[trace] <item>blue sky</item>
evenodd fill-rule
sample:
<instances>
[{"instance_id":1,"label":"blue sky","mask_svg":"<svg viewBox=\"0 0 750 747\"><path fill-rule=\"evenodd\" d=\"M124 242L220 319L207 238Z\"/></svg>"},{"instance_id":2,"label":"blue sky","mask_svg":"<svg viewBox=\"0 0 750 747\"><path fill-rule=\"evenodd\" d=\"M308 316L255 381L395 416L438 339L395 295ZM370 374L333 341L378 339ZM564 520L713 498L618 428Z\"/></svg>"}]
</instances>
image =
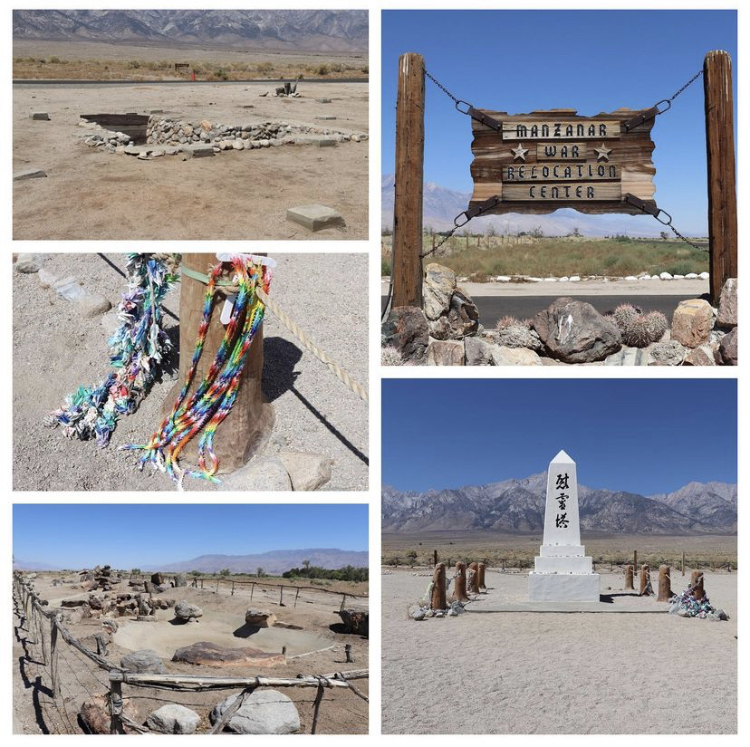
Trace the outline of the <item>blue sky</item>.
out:
<instances>
[{"instance_id":1,"label":"blue sky","mask_svg":"<svg viewBox=\"0 0 750 747\"><path fill-rule=\"evenodd\" d=\"M412 51L424 55L426 68L456 96L478 107L518 114L546 108L576 108L581 115L591 115L624 107L643 109L671 96L701 68L706 51L722 48L732 54L736 103L737 67L736 13L732 11L637 10L633 11L521 11L501 10L497 11L384 11L382 25L383 126L382 174L393 174L398 56ZM705 235L707 211L703 88L701 78L677 98L670 112L657 118L653 131L657 204L672 214L680 231ZM428 80L426 91L425 180L458 191L471 192L471 119L456 112L453 102Z\"/></svg>"},{"instance_id":2,"label":"blue sky","mask_svg":"<svg viewBox=\"0 0 750 747\"><path fill-rule=\"evenodd\" d=\"M736 482L737 432L736 380L576 379L467 379L384 379L382 392L383 412L382 440L383 483L400 489L418 491L489 483L543 472L559 450L564 449L577 463L579 480L588 487L627 491L645 495L673 491L692 481Z\"/></svg>"},{"instance_id":3,"label":"blue sky","mask_svg":"<svg viewBox=\"0 0 750 747\"><path fill-rule=\"evenodd\" d=\"M367 505L300 504L274 505L110 504L15 504L13 516L13 551L16 558L27 561L48 562L57 567L80 568L106 563L120 569L186 560L204 554L243 555L275 550L330 548L358 551L368 549Z\"/></svg>"}]
</instances>

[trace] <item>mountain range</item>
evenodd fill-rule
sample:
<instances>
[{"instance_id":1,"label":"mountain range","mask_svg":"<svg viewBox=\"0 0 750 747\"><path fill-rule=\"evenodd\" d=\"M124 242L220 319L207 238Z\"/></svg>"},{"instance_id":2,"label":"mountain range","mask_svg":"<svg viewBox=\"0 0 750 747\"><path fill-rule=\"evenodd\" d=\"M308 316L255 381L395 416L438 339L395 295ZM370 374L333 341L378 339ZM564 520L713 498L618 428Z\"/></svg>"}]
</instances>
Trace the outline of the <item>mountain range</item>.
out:
<instances>
[{"instance_id":1,"label":"mountain range","mask_svg":"<svg viewBox=\"0 0 750 747\"><path fill-rule=\"evenodd\" d=\"M338 569L345 566L368 567L368 551L351 551L329 548L316 548L314 549L286 550L271 551L263 553L243 555L224 555L216 554L202 555L189 560L150 566L148 570L168 572L188 572L196 570L206 573L216 573L225 568L235 573L249 572L254 574L260 566L267 573L277 575L296 567L301 567L304 560L309 560L311 565L328 569Z\"/></svg>"},{"instance_id":2,"label":"mountain range","mask_svg":"<svg viewBox=\"0 0 750 747\"><path fill-rule=\"evenodd\" d=\"M590 215L581 213L571 208L564 208L548 215L537 215L512 213L479 217L472 220L464 231L458 230L459 234L466 232L481 234L493 231L497 234L517 234L541 229L545 236L566 236L572 234L576 228L582 236L613 236L625 234L632 237L658 237L662 229L650 216L606 215ZM453 227L455 218L467 208L471 197L470 193L455 191L427 181L423 188L423 226L436 231L444 231ZM392 231L394 200L394 176L390 174L381 178L381 227Z\"/></svg>"},{"instance_id":3,"label":"mountain range","mask_svg":"<svg viewBox=\"0 0 750 747\"><path fill-rule=\"evenodd\" d=\"M13 10L13 39L69 40L129 43L234 46L273 50L303 50L313 52L364 52L368 46L368 15L366 10L61 10Z\"/></svg>"},{"instance_id":4,"label":"mountain range","mask_svg":"<svg viewBox=\"0 0 750 747\"><path fill-rule=\"evenodd\" d=\"M513 534L542 533L543 526L547 476L544 472L524 479L512 479L480 486L468 486L454 489L432 490L423 493L403 492L385 485L382 490L382 531L409 533L449 530L460 531L482 530ZM622 491L588 488L579 484L579 508L582 531L625 534L681 535L686 534L734 534L737 530L737 485L715 482L704 483L692 482L675 492L648 496Z\"/></svg>"}]
</instances>

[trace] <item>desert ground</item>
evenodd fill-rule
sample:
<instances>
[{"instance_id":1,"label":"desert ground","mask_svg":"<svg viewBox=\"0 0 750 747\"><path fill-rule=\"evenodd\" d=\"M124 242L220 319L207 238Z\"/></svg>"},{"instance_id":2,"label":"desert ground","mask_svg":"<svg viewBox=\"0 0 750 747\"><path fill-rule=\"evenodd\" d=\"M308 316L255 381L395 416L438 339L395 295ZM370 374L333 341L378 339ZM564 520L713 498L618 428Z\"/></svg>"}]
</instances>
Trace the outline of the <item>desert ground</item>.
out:
<instances>
[{"instance_id":1,"label":"desert ground","mask_svg":"<svg viewBox=\"0 0 750 747\"><path fill-rule=\"evenodd\" d=\"M386 570L382 578L382 733L429 734L621 734L714 734L737 733L737 575L705 572L705 589L713 604L729 613L730 621L720 622L674 616L652 598L622 596L625 578L620 574L601 575L602 594L612 594L615 606L662 609L658 614L572 614L516 612L476 614L472 611L495 602L518 602L526 600L527 576L487 570L488 593L481 602L469 603L464 614L415 622L406 611L425 594L432 572ZM673 571L672 591L686 588L689 570L685 578Z\"/></svg>"},{"instance_id":2,"label":"desert ground","mask_svg":"<svg viewBox=\"0 0 750 747\"><path fill-rule=\"evenodd\" d=\"M15 490L175 490L172 481L162 473L136 469L136 457L117 448L126 443L144 443L160 425L162 403L175 382L175 374L165 373L134 414L120 419L109 448L101 449L94 442L68 441L60 428L46 428L42 420L80 386L100 383L108 370L108 340L119 300L126 287L124 278L98 254L47 254L43 266L59 277L75 276L87 291L103 295L112 303L113 311L87 319L51 288L42 288L37 274L13 273L14 333L13 371L14 481ZM333 460L331 480L323 490L365 490L368 483L368 410L366 404L344 386L269 312L264 320L264 353L263 394L272 404L276 422L262 454L272 456L282 449L321 454ZM308 333L309 337L366 387L368 374L368 347L367 256L352 254L272 254L277 263L270 295ZM168 294L164 305L175 317L179 311L180 282ZM216 487L199 480L188 480L185 490L212 490ZM166 314L165 325L177 341L176 319ZM112 263L124 271L124 256L106 255Z\"/></svg>"},{"instance_id":3,"label":"desert ground","mask_svg":"<svg viewBox=\"0 0 750 747\"><path fill-rule=\"evenodd\" d=\"M154 597L197 604L204 612L198 623L174 624L174 609L157 610L156 621L145 622L123 617L114 618L119 627L108 647L107 659L119 666L120 659L133 651L152 648L163 660L167 673L235 677L252 676L291 677L368 668L368 639L345 631L337 613L342 597L315 590L301 592L294 607L292 588L280 608L278 588L256 587L250 602L250 586L237 586L234 595L230 595L230 582L224 581L219 592L207 581L204 589L187 587L169 589ZM83 700L107 692L106 673L69 645L61 643L58 656L62 698L55 704L49 693L50 673L41 663L41 647L36 641L36 634L20 627L19 609L14 616L13 673L14 733L83 733L76 717ZM176 649L204 640L225 647L252 647L267 653L279 653L286 646L286 662L264 668L247 665L212 667L170 661ZM208 712L234 690L194 693L124 686L123 697L135 707L139 724L155 709L169 702L183 704L201 715L200 732L209 729ZM368 704L345 689L325 690L317 733L367 733ZM44 573L33 579L37 593L54 607L66 600L87 599L76 574ZM316 688L286 688L282 691L293 700L299 712L302 734L310 731ZM271 611L279 621L302 629L271 627L248 632L243 617L250 606ZM77 622L65 623L72 634L90 650L97 650L92 636L102 632L102 620L85 616ZM367 584L336 584L363 598L348 601L347 607L367 608ZM353 663L346 664L344 646L350 643ZM366 693L368 679L356 680L357 689ZM129 592L127 575L116 591ZM52 583L64 579L62 586ZM301 587L310 583L300 579Z\"/></svg>"},{"instance_id":4,"label":"desert ground","mask_svg":"<svg viewBox=\"0 0 750 747\"><path fill-rule=\"evenodd\" d=\"M48 176L14 182L13 231L14 239L93 240L209 239L260 240L352 240L368 238L368 142L339 142L334 148L305 144L238 151L226 151L212 157L184 159L181 154L146 160L85 146L80 138L90 131L77 126L82 113L159 113L164 116L198 123L204 120L230 125L272 121L326 128L345 134L368 132L368 87L367 83L299 82L299 98L277 98L273 94L276 83L208 83L58 84L18 83L14 85L13 124L13 172L42 169ZM287 209L315 203L336 209L346 222L346 227L330 227L313 233L286 218ZM51 121L32 121L31 112L48 112Z\"/></svg>"}]
</instances>

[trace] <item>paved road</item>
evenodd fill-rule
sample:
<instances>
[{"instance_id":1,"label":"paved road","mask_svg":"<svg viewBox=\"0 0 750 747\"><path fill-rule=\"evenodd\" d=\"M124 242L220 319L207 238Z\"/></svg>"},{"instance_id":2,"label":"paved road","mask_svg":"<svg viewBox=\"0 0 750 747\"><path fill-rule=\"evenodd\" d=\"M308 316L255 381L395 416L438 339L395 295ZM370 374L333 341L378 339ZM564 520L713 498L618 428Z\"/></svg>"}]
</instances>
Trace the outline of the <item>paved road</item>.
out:
<instances>
[{"instance_id":1,"label":"paved road","mask_svg":"<svg viewBox=\"0 0 750 747\"><path fill-rule=\"evenodd\" d=\"M498 320L504 316L513 316L519 319L525 319L534 316L553 301L555 297L545 296L519 296L513 297L491 296L472 296L479 310L480 321L485 328L493 328ZM696 296L657 295L649 296L640 295L631 299L632 303L645 311L659 310L670 319L675 309L680 302ZM574 298L590 303L601 313L611 311L620 304L629 301L626 295L582 295ZM386 298L382 296L381 301L381 310L385 307Z\"/></svg>"},{"instance_id":2,"label":"paved road","mask_svg":"<svg viewBox=\"0 0 750 747\"><path fill-rule=\"evenodd\" d=\"M181 84L190 85L210 84L225 85L250 84L273 84L282 83L290 79L254 79L223 81L215 81L199 80L195 81L182 79L168 80L88 80L42 79L38 80L30 79L13 79L13 85L28 85L32 86L47 85L108 85L131 85L136 84L159 85L177 85ZM316 84L359 83L369 83L369 78L338 78L336 79L304 79L299 85Z\"/></svg>"}]
</instances>

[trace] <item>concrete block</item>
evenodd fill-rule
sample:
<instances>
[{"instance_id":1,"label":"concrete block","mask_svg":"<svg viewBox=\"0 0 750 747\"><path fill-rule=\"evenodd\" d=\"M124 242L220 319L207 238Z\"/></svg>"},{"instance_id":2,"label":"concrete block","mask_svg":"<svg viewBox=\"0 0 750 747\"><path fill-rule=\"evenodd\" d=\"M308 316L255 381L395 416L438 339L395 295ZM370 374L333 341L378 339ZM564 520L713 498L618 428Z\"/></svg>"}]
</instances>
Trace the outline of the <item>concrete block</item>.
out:
<instances>
[{"instance_id":1,"label":"concrete block","mask_svg":"<svg viewBox=\"0 0 750 747\"><path fill-rule=\"evenodd\" d=\"M48 113L44 112L34 112L30 114L30 119L34 120L49 121L51 119Z\"/></svg>"},{"instance_id":2,"label":"concrete block","mask_svg":"<svg viewBox=\"0 0 750 747\"><path fill-rule=\"evenodd\" d=\"M304 227L313 232L329 228L347 225L342 216L337 212L331 208L317 204L311 204L288 209L287 212L287 220L294 222Z\"/></svg>"},{"instance_id":3,"label":"concrete block","mask_svg":"<svg viewBox=\"0 0 750 747\"><path fill-rule=\"evenodd\" d=\"M528 593L530 602L600 602L600 574L552 574L530 573L528 577Z\"/></svg>"},{"instance_id":4,"label":"concrete block","mask_svg":"<svg viewBox=\"0 0 750 747\"><path fill-rule=\"evenodd\" d=\"M214 155L214 150L211 145L199 144L194 144L192 145L188 145L182 146L181 150L187 157L192 158L206 157Z\"/></svg>"}]
</instances>

